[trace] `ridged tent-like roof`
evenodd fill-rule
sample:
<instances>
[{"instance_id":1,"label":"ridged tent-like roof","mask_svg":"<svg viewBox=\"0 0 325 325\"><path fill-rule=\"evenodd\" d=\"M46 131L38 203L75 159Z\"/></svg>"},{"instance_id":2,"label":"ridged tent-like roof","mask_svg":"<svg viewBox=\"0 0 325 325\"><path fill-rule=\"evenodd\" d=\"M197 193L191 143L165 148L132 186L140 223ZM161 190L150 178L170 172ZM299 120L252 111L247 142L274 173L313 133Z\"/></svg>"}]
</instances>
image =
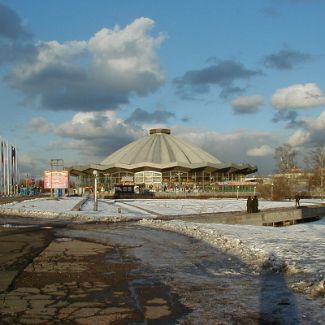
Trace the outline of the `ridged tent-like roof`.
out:
<instances>
[{"instance_id":1,"label":"ridged tent-like roof","mask_svg":"<svg viewBox=\"0 0 325 325\"><path fill-rule=\"evenodd\" d=\"M225 164L210 154L198 147L171 135L170 129L150 129L149 135L138 140L134 141L118 150L107 157L99 164L75 167L69 168L72 174L89 173L95 169L103 171L114 170L127 170L131 171L152 170L162 171L177 168L188 170L202 169L232 171L242 171L246 174L254 172L257 170L255 166L246 165Z\"/></svg>"},{"instance_id":2,"label":"ridged tent-like roof","mask_svg":"<svg viewBox=\"0 0 325 325\"><path fill-rule=\"evenodd\" d=\"M102 161L100 165L123 165L124 167L128 166L128 169L138 168L139 165L147 164L148 166L155 167L159 169L177 166L189 168L205 166L207 164L218 165L222 164L218 159L198 147L181 140L171 135L169 129L152 129L149 136L137 140L123 147L112 154Z\"/></svg>"}]
</instances>

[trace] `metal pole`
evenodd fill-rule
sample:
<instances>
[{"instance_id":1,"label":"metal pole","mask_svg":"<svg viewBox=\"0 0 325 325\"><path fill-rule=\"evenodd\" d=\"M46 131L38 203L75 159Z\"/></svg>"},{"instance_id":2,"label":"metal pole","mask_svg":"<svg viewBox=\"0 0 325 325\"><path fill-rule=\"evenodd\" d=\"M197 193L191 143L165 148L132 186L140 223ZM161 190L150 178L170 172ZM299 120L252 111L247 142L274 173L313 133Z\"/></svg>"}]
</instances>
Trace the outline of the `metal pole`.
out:
<instances>
[{"instance_id":1,"label":"metal pole","mask_svg":"<svg viewBox=\"0 0 325 325\"><path fill-rule=\"evenodd\" d=\"M98 210L97 197L97 178L98 174L97 170L95 170L93 171L94 179L94 211L97 211Z\"/></svg>"},{"instance_id":2,"label":"metal pole","mask_svg":"<svg viewBox=\"0 0 325 325\"><path fill-rule=\"evenodd\" d=\"M9 143L7 140L7 167L6 165L7 169L7 196L10 196L10 164L9 147Z\"/></svg>"},{"instance_id":3,"label":"metal pole","mask_svg":"<svg viewBox=\"0 0 325 325\"><path fill-rule=\"evenodd\" d=\"M320 192L321 200L323 200L324 191L323 190L323 179L324 163L324 146L323 146L321 151L320 154L321 161L320 172L320 176L321 180L320 178L321 183L320 187Z\"/></svg>"},{"instance_id":4,"label":"metal pole","mask_svg":"<svg viewBox=\"0 0 325 325\"><path fill-rule=\"evenodd\" d=\"M53 198L53 194L52 179L52 172L53 166L53 162L51 159L51 166L50 164L51 169L50 173L51 172L50 176L51 188L51 192L50 197Z\"/></svg>"},{"instance_id":5,"label":"metal pole","mask_svg":"<svg viewBox=\"0 0 325 325\"><path fill-rule=\"evenodd\" d=\"M204 181L205 174L203 170L202 173L202 180L203 184L202 182L203 192L205 191L205 179Z\"/></svg>"}]
</instances>

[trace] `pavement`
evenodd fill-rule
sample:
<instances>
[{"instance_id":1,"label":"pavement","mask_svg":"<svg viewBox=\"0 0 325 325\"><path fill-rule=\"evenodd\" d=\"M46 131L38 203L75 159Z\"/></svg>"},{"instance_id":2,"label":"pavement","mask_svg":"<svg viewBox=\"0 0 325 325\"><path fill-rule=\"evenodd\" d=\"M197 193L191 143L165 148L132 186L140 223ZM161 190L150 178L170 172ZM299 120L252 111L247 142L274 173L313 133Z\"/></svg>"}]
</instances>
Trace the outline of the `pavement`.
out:
<instances>
[{"instance_id":1,"label":"pavement","mask_svg":"<svg viewBox=\"0 0 325 325\"><path fill-rule=\"evenodd\" d=\"M281 273L267 272L256 272L247 264L230 252L220 249L192 236L184 236L172 231L165 231L144 226L138 223L128 222L113 224L56 219L48 219L24 217L2 216L0 231L0 324L7 324L157 324L207 325L226 324L323 324L324 315L322 299L310 299L290 289L290 278Z\"/></svg>"},{"instance_id":2,"label":"pavement","mask_svg":"<svg viewBox=\"0 0 325 325\"><path fill-rule=\"evenodd\" d=\"M59 225L50 225L34 226L30 225L25 228L0 228L0 304L1 324L138 324L174 324L176 319L187 313L187 309L178 302L178 298L172 293L170 288L154 278L144 265L138 260L128 255L125 247L95 242L89 240L55 236L55 229Z\"/></svg>"}]
</instances>

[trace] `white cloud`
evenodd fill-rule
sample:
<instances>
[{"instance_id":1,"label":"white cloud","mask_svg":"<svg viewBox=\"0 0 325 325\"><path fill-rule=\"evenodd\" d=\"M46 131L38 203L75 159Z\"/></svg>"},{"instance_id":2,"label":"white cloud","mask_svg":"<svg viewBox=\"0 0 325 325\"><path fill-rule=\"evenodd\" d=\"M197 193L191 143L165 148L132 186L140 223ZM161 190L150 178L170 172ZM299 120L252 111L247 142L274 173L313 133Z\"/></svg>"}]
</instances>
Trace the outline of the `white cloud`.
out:
<instances>
[{"instance_id":1,"label":"white cloud","mask_svg":"<svg viewBox=\"0 0 325 325\"><path fill-rule=\"evenodd\" d=\"M75 151L83 161L78 164L92 162L97 163L116 150L125 145L135 140L143 135L143 130L128 124L122 119L116 116L115 111L104 111L102 112L81 112L74 115L71 121L60 124L55 131L56 135L64 138L64 142L60 141L55 141L50 144L51 148L55 148L66 149Z\"/></svg>"},{"instance_id":2,"label":"white cloud","mask_svg":"<svg viewBox=\"0 0 325 325\"><path fill-rule=\"evenodd\" d=\"M303 145L308 142L309 142L310 138L311 135L309 131L301 130L297 130L288 140L288 144L294 147L297 147Z\"/></svg>"},{"instance_id":3,"label":"white cloud","mask_svg":"<svg viewBox=\"0 0 325 325\"><path fill-rule=\"evenodd\" d=\"M279 89L273 94L272 99L272 105L277 108L281 109L308 108L320 106L325 104L325 97L319 87L316 83L308 83L304 84L298 84L290 86L286 88Z\"/></svg>"},{"instance_id":4,"label":"white cloud","mask_svg":"<svg viewBox=\"0 0 325 325\"><path fill-rule=\"evenodd\" d=\"M258 157L262 157L266 156L271 155L274 153L274 149L271 146L267 145L262 145L262 146L250 149L247 151L247 155L250 156Z\"/></svg>"},{"instance_id":5,"label":"white cloud","mask_svg":"<svg viewBox=\"0 0 325 325\"><path fill-rule=\"evenodd\" d=\"M94 55L95 58L94 63L99 66L107 69L110 71L115 69L118 73L122 72L137 73L140 71L149 71L156 75L158 78L162 78L157 60L156 62L155 48L158 47L165 37L163 34L159 34L157 38L150 37L146 35L147 31L154 27L154 21L148 18L142 18L137 19L131 24L122 29L118 26L115 26L114 30L111 30L104 28L95 34L88 42L89 48Z\"/></svg>"},{"instance_id":6,"label":"white cloud","mask_svg":"<svg viewBox=\"0 0 325 325\"><path fill-rule=\"evenodd\" d=\"M260 172L270 172L274 167L274 161L268 156L250 156L246 153L252 148L252 144L258 146L267 145L265 146L275 147L284 142L283 139L278 139L276 135L268 132L264 132L245 129L241 129L231 133L220 133L199 129L181 128L179 127L174 129L174 133L172 128L172 135L175 135L191 143L195 144L216 157L223 162L228 163L245 163L254 164L258 166Z\"/></svg>"},{"instance_id":7,"label":"white cloud","mask_svg":"<svg viewBox=\"0 0 325 325\"><path fill-rule=\"evenodd\" d=\"M288 143L293 146L304 146L306 147L324 145L325 143L325 111L323 111L317 118L313 118L309 117L304 119L303 127L298 130L289 138Z\"/></svg>"},{"instance_id":8,"label":"white cloud","mask_svg":"<svg viewBox=\"0 0 325 325\"><path fill-rule=\"evenodd\" d=\"M76 114L68 121L55 126L46 119L42 117L34 118L27 124L27 129L41 133L52 135L50 142L47 143L47 149L52 155L58 152L62 153L62 150L65 150L64 156L78 164L89 163L97 163L111 153L123 146L143 136L148 133L137 126L130 125L116 115L115 111L103 111L99 112L81 112Z\"/></svg>"},{"instance_id":9,"label":"white cloud","mask_svg":"<svg viewBox=\"0 0 325 325\"><path fill-rule=\"evenodd\" d=\"M313 130L325 130L325 111L324 111L318 116L320 117L314 118L305 118L305 120L304 120L307 126L308 127Z\"/></svg>"},{"instance_id":10,"label":"white cloud","mask_svg":"<svg viewBox=\"0 0 325 325\"><path fill-rule=\"evenodd\" d=\"M262 103L263 101L263 97L258 95L254 95L256 96L241 96L235 99L231 102L232 107L234 112L238 114L251 113L252 113L256 112L258 108Z\"/></svg>"},{"instance_id":11,"label":"white cloud","mask_svg":"<svg viewBox=\"0 0 325 325\"><path fill-rule=\"evenodd\" d=\"M123 119L117 117L115 111L104 111L102 112L81 112L74 115L71 121L62 124L58 126L56 133L62 136L68 137L76 139L91 139L109 137L113 137L115 138L119 136L123 137L127 137L135 138L139 133L126 124Z\"/></svg>"},{"instance_id":12,"label":"white cloud","mask_svg":"<svg viewBox=\"0 0 325 325\"><path fill-rule=\"evenodd\" d=\"M236 107L257 107L262 103L263 99L261 96L257 95L253 96L243 96L239 97L232 101L232 105Z\"/></svg>"},{"instance_id":13,"label":"white cloud","mask_svg":"<svg viewBox=\"0 0 325 325\"><path fill-rule=\"evenodd\" d=\"M54 126L46 119L42 117L35 117L37 118L32 118L32 120L28 123L27 128L27 129L32 132L44 134L52 132L54 130Z\"/></svg>"},{"instance_id":14,"label":"white cloud","mask_svg":"<svg viewBox=\"0 0 325 325\"><path fill-rule=\"evenodd\" d=\"M135 20L124 28L117 26L113 29L103 28L88 40L78 41L69 41L62 43L55 41L37 43L34 58L15 65L8 78L10 85L19 90L25 95L25 100L29 102L37 102L41 108L56 110L96 111L105 110L109 108L116 109L122 104L128 102L130 96L136 94L140 96L144 96L158 89L164 81L164 76L157 57L156 50L165 38L164 34L159 34L155 37L149 35L149 31L154 27L154 21L143 17Z\"/></svg>"}]
</instances>

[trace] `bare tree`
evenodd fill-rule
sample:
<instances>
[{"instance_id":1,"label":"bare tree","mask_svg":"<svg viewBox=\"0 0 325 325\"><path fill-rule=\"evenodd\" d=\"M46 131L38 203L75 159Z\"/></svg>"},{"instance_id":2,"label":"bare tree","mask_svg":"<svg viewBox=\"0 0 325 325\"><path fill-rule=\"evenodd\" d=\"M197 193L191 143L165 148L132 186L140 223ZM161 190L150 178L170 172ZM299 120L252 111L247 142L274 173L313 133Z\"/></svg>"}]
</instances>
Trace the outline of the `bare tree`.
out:
<instances>
[{"instance_id":1,"label":"bare tree","mask_svg":"<svg viewBox=\"0 0 325 325\"><path fill-rule=\"evenodd\" d=\"M277 166L277 170L278 172L283 173L287 172L293 169L293 168L297 166L296 161L296 157L298 153L295 149L293 149L291 145L287 144L283 144L285 145L280 146L275 149L274 158L276 161Z\"/></svg>"},{"instance_id":2,"label":"bare tree","mask_svg":"<svg viewBox=\"0 0 325 325\"><path fill-rule=\"evenodd\" d=\"M289 199L293 197L292 189L291 185L286 177L278 177L274 178L274 185L273 198L274 200Z\"/></svg>"},{"instance_id":3,"label":"bare tree","mask_svg":"<svg viewBox=\"0 0 325 325\"><path fill-rule=\"evenodd\" d=\"M325 150L323 146L319 146L309 152L309 154L310 164L313 170L317 170L323 168L324 168L325 158Z\"/></svg>"},{"instance_id":4,"label":"bare tree","mask_svg":"<svg viewBox=\"0 0 325 325\"><path fill-rule=\"evenodd\" d=\"M310 155L311 154L306 154L303 159L303 161L305 165L304 171L305 170L307 172L312 170Z\"/></svg>"},{"instance_id":5,"label":"bare tree","mask_svg":"<svg viewBox=\"0 0 325 325\"><path fill-rule=\"evenodd\" d=\"M313 177L311 178L310 183L311 187L318 187L321 194L319 194L323 197L324 178L325 158L325 150L324 146L320 146L311 150L308 155L305 159L309 164L313 173Z\"/></svg>"}]
</instances>

